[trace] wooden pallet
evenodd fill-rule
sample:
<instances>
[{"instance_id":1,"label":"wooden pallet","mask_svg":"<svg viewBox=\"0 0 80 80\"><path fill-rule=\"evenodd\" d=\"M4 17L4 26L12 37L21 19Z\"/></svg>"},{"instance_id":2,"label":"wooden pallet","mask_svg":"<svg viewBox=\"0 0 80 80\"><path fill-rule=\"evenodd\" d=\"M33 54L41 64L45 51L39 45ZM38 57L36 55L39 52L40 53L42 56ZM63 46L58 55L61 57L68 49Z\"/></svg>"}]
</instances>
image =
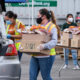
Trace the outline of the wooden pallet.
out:
<instances>
[{"instance_id":1,"label":"wooden pallet","mask_svg":"<svg viewBox=\"0 0 80 80\"><path fill-rule=\"evenodd\" d=\"M63 48L55 48L56 52L56 54L63 54Z\"/></svg>"},{"instance_id":2,"label":"wooden pallet","mask_svg":"<svg viewBox=\"0 0 80 80\"><path fill-rule=\"evenodd\" d=\"M64 58L64 54L59 55L62 57L60 58ZM72 55L69 55L69 59L72 59Z\"/></svg>"},{"instance_id":3,"label":"wooden pallet","mask_svg":"<svg viewBox=\"0 0 80 80\"><path fill-rule=\"evenodd\" d=\"M70 59L72 59L72 55L70 53L69 58ZM64 58L64 54L59 55L62 57L60 58ZM80 60L80 56L79 55L77 59Z\"/></svg>"}]
</instances>

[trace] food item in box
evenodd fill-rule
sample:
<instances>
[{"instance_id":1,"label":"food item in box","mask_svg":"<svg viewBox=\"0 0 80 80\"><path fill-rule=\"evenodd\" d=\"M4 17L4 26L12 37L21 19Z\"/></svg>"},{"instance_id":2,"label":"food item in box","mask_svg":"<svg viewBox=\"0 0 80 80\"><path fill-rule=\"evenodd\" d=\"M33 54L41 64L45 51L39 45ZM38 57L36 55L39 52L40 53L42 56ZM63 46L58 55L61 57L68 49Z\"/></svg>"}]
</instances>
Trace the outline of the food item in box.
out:
<instances>
[{"instance_id":1,"label":"food item in box","mask_svg":"<svg viewBox=\"0 0 80 80\"><path fill-rule=\"evenodd\" d=\"M30 29L31 31L37 29L45 29L45 27L38 25L40 26L37 26L33 25Z\"/></svg>"},{"instance_id":2,"label":"food item in box","mask_svg":"<svg viewBox=\"0 0 80 80\"><path fill-rule=\"evenodd\" d=\"M31 31L35 29L38 29L38 27L34 25L30 28Z\"/></svg>"},{"instance_id":3,"label":"food item in box","mask_svg":"<svg viewBox=\"0 0 80 80\"><path fill-rule=\"evenodd\" d=\"M68 33L71 32L73 34L80 34L80 27L69 26L71 27L66 29L63 31Z\"/></svg>"},{"instance_id":4,"label":"food item in box","mask_svg":"<svg viewBox=\"0 0 80 80\"><path fill-rule=\"evenodd\" d=\"M71 34L76 34L76 35L80 34L80 30L76 30L78 31L75 31Z\"/></svg>"},{"instance_id":5,"label":"food item in box","mask_svg":"<svg viewBox=\"0 0 80 80\"><path fill-rule=\"evenodd\" d=\"M29 33L31 30L31 32L34 31L34 33L47 34L51 35L51 33L49 31L48 32L44 26L37 25L39 26L33 25L30 29Z\"/></svg>"},{"instance_id":6,"label":"food item in box","mask_svg":"<svg viewBox=\"0 0 80 80\"><path fill-rule=\"evenodd\" d=\"M70 29L75 28L75 26L71 26L68 28L72 28Z\"/></svg>"},{"instance_id":7,"label":"food item in box","mask_svg":"<svg viewBox=\"0 0 80 80\"><path fill-rule=\"evenodd\" d=\"M78 28L80 31L80 26Z\"/></svg>"},{"instance_id":8,"label":"food item in box","mask_svg":"<svg viewBox=\"0 0 80 80\"><path fill-rule=\"evenodd\" d=\"M63 32L67 32L67 33L72 31L68 28L66 30L65 28Z\"/></svg>"}]
</instances>

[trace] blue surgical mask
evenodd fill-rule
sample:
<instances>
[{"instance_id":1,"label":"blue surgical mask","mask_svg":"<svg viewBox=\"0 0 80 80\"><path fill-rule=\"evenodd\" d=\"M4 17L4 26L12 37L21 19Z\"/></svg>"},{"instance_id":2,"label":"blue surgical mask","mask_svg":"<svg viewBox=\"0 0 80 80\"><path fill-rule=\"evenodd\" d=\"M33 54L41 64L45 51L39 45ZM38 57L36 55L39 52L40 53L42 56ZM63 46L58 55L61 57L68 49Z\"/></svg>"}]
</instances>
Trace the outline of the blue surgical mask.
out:
<instances>
[{"instance_id":1,"label":"blue surgical mask","mask_svg":"<svg viewBox=\"0 0 80 80\"><path fill-rule=\"evenodd\" d=\"M6 24L9 25L13 23L9 20L6 20Z\"/></svg>"}]
</instances>

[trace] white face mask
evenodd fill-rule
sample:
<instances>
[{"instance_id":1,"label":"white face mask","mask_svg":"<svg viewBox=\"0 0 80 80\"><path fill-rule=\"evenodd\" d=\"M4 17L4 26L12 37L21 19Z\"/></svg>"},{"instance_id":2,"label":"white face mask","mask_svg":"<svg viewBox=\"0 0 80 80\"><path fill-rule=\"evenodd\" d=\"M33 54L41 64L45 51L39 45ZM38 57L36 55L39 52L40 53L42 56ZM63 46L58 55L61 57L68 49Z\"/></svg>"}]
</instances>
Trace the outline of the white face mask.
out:
<instances>
[{"instance_id":1,"label":"white face mask","mask_svg":"<svg viewBox=\"0 0 80 80\"><path fill-rule=\"evenodd\" d=\"M69 23L70 22L73 22L73 18L68 18Z\"/></svg>"}]
</instances>

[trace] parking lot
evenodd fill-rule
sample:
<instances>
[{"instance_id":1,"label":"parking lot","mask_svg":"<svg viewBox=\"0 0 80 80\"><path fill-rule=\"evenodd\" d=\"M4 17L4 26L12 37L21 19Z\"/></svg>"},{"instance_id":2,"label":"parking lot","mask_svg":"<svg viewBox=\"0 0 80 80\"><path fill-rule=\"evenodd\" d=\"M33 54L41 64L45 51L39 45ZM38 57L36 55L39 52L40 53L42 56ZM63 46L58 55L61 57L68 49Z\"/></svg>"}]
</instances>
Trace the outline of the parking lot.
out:
<instances>
[{"instance_id":1,"label":"parking lot","mask_svg":"<svg viewBox=\"0 0 80 80\"><path fill-rule=\"evenodd\" d=\"M72 61L72 59L69 60L69 69L61 70L61 75L59 78L59 71L60 67L64 64L64 59L59 56L61 55L57 55L56 58L55 62L53 66L51 74L54 80L80 80L80 70L73 70L72 68L74 67ZM24 53L21 61L21 65L22 71L21 80L29 80L29 68L30 56L25 54ZM40 73L37 80L42 80L41 74ZM79 65L80 63L80 61L78 60Z\"/></svg>"}]
</instances>

